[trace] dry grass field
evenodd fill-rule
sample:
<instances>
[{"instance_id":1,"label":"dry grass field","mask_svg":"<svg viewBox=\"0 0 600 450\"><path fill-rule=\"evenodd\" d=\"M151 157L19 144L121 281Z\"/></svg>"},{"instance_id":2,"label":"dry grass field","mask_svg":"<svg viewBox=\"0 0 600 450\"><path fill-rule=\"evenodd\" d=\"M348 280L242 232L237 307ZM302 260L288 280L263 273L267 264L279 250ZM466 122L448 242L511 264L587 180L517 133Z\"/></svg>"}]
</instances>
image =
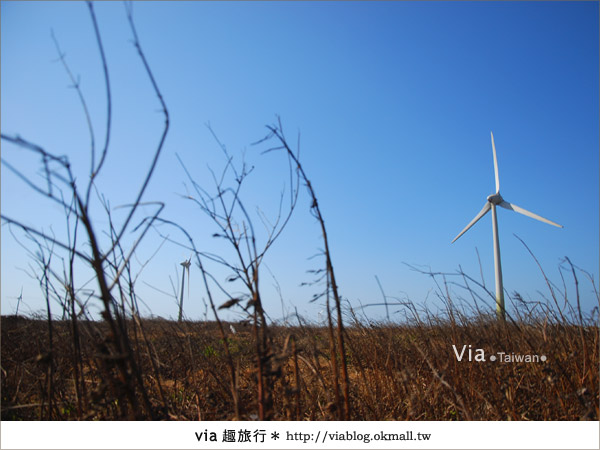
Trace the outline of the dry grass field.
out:
<instances>
[{"instance_id":1,"label":"dry grass field","mask_svg":"<svg viewBox=\"0 0 600 450\"><path fill-rule=\"evenodd\" d=\"M468 323L421 323L410 325L352 325L345 328L349 394L349 419L358 420L598 420L598 343L598 327L567 325L556 323L504 324L482 318ZM126 321L132 351L141 380L140 385L121 379L118 357L109 360L98 347L103 344L92 337L110 334L102 322L78 322L80 355L75 357L72 321L52 322L53 340L49 343L48 322L5 315L2 320L2 420L116 420L125 418L179 420L252 420L257 418L256 348L251 325L234 324L235 334L226 323L229 360L216 322ZM299 323L295 326L274 326L270 328L267 382L271 388L272 418L276 420L334 420L338 418L335 383L329 349L328 328ZM489 360L500 352L510 355L544 355L546 360L529 362ZM122 406L123 398L140 409L134 412ZM483 349L486 361L476 361L477 349ZM235 382L231 382L230 360L233 364ZM149 408L144 407L144 395L148 398Z\"/></svg>"}]
</instances>

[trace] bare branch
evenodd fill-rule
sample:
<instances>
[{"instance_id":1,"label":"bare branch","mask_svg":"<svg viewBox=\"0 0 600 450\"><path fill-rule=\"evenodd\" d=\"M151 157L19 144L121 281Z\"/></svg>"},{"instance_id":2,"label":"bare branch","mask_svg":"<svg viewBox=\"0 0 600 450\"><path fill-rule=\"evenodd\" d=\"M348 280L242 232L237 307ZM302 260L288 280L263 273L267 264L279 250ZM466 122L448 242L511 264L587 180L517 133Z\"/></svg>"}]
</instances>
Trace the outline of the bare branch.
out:
<instances>
[{"instance_id":1,"label":"bare branch","mask_svg":"<svg viewBox=\"0 0 600 450\"><path fill-rule=\"evenodd\" d=\"M99 162L95 169L92 165L92 172L88 186L86 196L86 207L89 202L91 188L97 175L100 171L105 161L108 151L111 131L112 111L112 99L109 74L106 57L104 51L103 45L97 21L94 10L94 4L89 0L87 3L92 21L101 59L105 84L106 92L107 105L106 124L105 141ZM95 153L92 156L92 164L93 166L95 159Z\"/></svg>"},{"instance_id":2,"label":"bare branch","mask_svg":"<svg viewBox=\"0 0 600 450\"><path fill-rule=\"evenodd\" d=\"M156 82L152 71L147 61L139 40L133 19L132 12L133 5L126 3L126 8L127 16L134 39L134 45L142 62L146 72L151 82L154 91L162 107L162 111L165 117L165 122L163 131L153 157L150 168L147 173L135 201L132 206L129 213L116 237L116 242L120 241L132 218L139 205L157 164L160 155L164 145L169 128L169 115L167 107L160 90ZM90 9L93 13L93 9L90 5ZM109 253L113 250L110 248Z\"/></svg>"}]
</instances>

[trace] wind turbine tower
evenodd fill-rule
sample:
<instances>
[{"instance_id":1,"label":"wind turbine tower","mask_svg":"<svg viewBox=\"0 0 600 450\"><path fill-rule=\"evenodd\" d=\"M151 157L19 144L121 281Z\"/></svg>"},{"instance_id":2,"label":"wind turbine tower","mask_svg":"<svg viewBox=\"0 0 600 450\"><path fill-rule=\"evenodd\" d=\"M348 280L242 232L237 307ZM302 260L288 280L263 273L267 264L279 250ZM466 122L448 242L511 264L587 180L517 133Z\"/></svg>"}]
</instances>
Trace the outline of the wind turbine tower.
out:
<instances>
[{"instance_id":1,"label":"wind turbine tower","mask_svg":"<svg viewBox=\"0 0 600 450\"><path fill-rule=\"evenodd\" d=\"M482 209L468 225L453 239L452 244L467 231L489 211L492 211L493 240L494 246L495 284L496 294L496 307L498 319L505 320L505 308L503 286L501 263L496 206L500 206L506 209L511 210L557 227L562 228L564 227L556 223L508 202L504 200L500 194L500 188L497 158L493 133L491 133L491 137L493 153L495 177L496 192L488 196L485 204Z\"/></svg>"},{"instance_id":2,"label":"wind turbine tower","mask_svg":"<svg viewBox=\"0 0 600 450\"><path fill-rule=\"evenodd\" d=\"M179 309L178 321L180 322L182 321L183 307L183 296L185 280L185 273L187 269L188 275L188 298L189 296L189 285L190 283L189 278L189 273L191 262L191 256L190 259L180 263L183 267L182 272L182 281L180 298Z\"/></svg>"}]
</instances>

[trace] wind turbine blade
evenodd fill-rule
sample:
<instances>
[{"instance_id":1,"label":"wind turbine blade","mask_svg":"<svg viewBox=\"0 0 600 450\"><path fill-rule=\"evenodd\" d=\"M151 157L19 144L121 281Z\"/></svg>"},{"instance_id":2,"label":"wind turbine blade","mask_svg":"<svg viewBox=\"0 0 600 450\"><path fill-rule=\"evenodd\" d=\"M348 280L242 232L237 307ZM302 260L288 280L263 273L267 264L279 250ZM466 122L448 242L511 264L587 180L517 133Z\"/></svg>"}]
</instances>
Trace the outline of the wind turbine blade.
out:
<instances>
[{"instance_id":1,"label":"wind turbine blade","mask_svg":"<svg viewBox=\"0 0 600 450\"><path fill-rule=\"evenodd\" d=\"M490 202L486 202L484 206L480 212L475 217L454 239L452 242L453 243L459 238L479 220L491 209L491 204Z\"/></svg>"},{"instance_id":2,"label":"wind turbine blade","mask_svg":"<svg viewBox=\"0 0 600 450\"><path fill-rule=\"evenodd\" d=\"M563 226L538 215L522 208L518 206L505 201L502 201L499 205L506 209L512 210L519 213L532 218L563 229Z\"/></svg>"},{"instance_id":3,"label":"wind turbine blade","mask_svg":"<svg viewBox=\"0 0 600 450\"><path fill-rule=\"evenodd\" d=\"M494 140L493 133L492 131L491 133L491 140L493 149L494 167L495 173L496 193L498 193L500 189L499 177L498 168L497 157Z\"/></svg>"}]
</instances>

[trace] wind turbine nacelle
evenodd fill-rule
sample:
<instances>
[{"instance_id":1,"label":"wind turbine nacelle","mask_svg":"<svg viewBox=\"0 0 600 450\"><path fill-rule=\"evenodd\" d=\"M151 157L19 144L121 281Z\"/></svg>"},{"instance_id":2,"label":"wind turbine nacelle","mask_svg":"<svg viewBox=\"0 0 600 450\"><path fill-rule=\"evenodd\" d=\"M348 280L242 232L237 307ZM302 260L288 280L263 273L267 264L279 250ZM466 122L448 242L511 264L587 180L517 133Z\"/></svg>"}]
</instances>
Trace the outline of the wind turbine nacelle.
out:
<instances>
[{"instance_id":1,"label":"wind turbine nacelle","mask_svg":"<svg viewBox=\"0 0 600 450\"><path fill-rule=\"evenodd\" d=\"M487 197L487 201L495 205L498 205L504 201L504 200L500 194L501 193L497 193L490 195Z\"/></svg>"}]
</instances>

